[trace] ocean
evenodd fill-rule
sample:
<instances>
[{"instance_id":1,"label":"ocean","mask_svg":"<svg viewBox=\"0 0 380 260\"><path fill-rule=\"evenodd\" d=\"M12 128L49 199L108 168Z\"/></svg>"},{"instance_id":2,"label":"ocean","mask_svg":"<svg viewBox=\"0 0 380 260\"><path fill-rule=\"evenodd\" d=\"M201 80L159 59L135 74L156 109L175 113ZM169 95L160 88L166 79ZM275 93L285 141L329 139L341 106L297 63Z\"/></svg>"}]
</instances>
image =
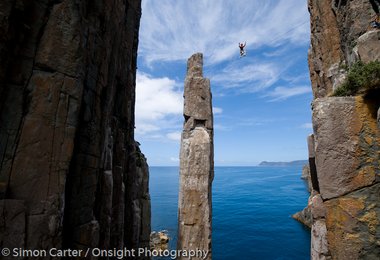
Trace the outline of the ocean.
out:
<instances>
[{"instance_id":1,"label":"ocean","mask_svg":"<svg viewBox=\"0 0 380 260\"><path fill-rule=\"evenodd\" d=\"M286 167L215 167L215 174L212 193L213 199L212 248L213 260L235 259L244 260L284 260L310 259L310 230L291 218L292 214L303 209L307 203L308 194L306 184L300 178L302 171L301 167L292 166ZM150 189L152 208L152 231L167 230L170 238L169 249L176 249L178 189L179 167L150 167ZM161 260L166 258L154 258Z\"/></svg>"}]
</instances>

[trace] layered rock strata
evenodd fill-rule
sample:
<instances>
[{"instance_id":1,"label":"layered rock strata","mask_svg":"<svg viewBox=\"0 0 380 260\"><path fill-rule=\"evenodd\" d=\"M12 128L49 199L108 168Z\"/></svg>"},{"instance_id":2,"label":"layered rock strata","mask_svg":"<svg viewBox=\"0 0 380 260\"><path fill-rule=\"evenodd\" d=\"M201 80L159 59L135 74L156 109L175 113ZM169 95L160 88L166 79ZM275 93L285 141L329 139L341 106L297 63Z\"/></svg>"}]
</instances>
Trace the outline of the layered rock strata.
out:
<instances>
[{"instance_id":1,"label":"layered rock strata","mask_svg":"<svg viewBox=\"0 0 380 260\"><path fill-rule=\"evenodd\" d=\"M140 0L94 1L52 0L25 1L8 0L0 2L0 207L0 246L12 248L16 247L32 249L69 248L129 248L149 246L150 224L150 202L148 190L148 170L146 161L134 140L134 109L136 62L141 4Z\"/></svg>"},{"instance_id":2,"label":"layered rock strata","mask_svg":"<svg viewBox=\"0 0 380 260\"><path fill-rule=\"evenodd\" d=\"M188 59L184 93L184 116L185 120L182 133L180 155L180 172L178 230L178 237L177 250L204 250L209 252L205 259L211 259L211 211L212 213L211 188L214 172L213 149L213 127L212 100L209 79L203 77L203 56L200 52L193 55Z\"/></svg>"},{"instance_id":3,"label":"layered rock strata","mask_svg":"<svg viewBox=\"0 0 380 260\"><path fill-rule=\"evenodd\" d=\"M314 146L309 144L309 153L315 153L315 169L318 187L314 185L309 200L309 206L312 217L311 253L312 259L376 259L380 254L380 202L379 198L380 172L380 145L379 116L380 98L379 91L374 90L360 93L356 96L346 97L331 97L332 93L344 80L348 67L358 60L365 62L379 60L380 46L379 30L370 29L369 25L375 14L369 1L354 0L348 1L322 0L309 0L309 9L311 17L311 46L309 52L309 66L314 98L312 106L313 114ZM311 173L313 166L310 160L310 167Z\"/></svg>"}]
</instances>

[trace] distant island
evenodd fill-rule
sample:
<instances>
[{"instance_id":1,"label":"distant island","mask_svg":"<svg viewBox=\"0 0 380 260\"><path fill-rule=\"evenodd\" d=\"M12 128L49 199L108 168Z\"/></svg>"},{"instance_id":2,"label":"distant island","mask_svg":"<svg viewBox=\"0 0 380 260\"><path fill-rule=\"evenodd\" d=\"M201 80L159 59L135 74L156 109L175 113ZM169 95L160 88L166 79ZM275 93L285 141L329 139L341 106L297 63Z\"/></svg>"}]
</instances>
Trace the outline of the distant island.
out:
<instances>
[{"instance_id":1,"label":"distant island","mask_svg":"<svg viewBox=\"0 0 380 260\"><path fill-rule=\"evenodd\" d=\"M308 160L295 160L297 161L285 162L272 162L264 161L259 164L259 166L291 166L302 166L306 164L308 164Z\"/></svg>"}]
</instances>

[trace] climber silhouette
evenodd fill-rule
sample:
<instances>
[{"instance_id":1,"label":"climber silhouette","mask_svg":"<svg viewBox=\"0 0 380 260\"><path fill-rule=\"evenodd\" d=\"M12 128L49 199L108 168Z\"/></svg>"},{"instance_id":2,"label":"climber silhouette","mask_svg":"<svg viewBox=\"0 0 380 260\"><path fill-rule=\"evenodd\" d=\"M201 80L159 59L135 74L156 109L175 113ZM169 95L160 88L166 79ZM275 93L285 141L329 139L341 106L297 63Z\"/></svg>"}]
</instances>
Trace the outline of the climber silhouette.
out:
<instances>
[{"instance_id":1,"label":"climber silhouette","mask_svg":"<svg viewBox=\"0 0 380 260\"><path fill-rule=\"evenodd\" d=\"M246 47L246 41L244 44L239 42L240 53L240 57L242 57L246 55L246 53L244 49L245 45Z\"/></svg>"},{"instance_id":2,"label":"climber silhouette","mask_svg":"<svg viewBox=\"0 0 380 260\"><path fill-rule=\"evenodd\" d=\"M380 4L380 0L369 0L375 13L376 13L376 20L375 18L374 22L379 23L380 23L380 10L379 12Z\"/></svg>"}]
</instances>

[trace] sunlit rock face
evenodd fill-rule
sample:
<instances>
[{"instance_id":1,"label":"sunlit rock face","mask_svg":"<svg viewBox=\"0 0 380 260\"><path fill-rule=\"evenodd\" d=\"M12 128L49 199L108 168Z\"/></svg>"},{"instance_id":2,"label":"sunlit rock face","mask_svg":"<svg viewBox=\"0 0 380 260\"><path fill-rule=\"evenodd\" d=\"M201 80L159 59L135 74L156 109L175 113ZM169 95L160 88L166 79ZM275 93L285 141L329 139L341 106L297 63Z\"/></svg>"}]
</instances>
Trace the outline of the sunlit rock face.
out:
<instances>
[{"instance_id":1,"label":"sunlit rock face","mask_svg":"<svg viewBox=\"0 0 380 260\"><path fill-rule=\"evenodd\" d=\"M376 259L380 254L380 202L379 198L380 172L380 141L379 118L380 96L378 90L362 91L357 96L343 97L331 97L332 92L345 80L347 73L347 68L357 61L369 62L379 60L379 31L371 29L369 25L375 14L369 1L354 0L350 1L322 0L309 0L309 8L311 20L311 45L309 51L309 66L314 98L312 105L312 112L314 144L309 147L315 155L315 171L317 188L313 185L308 207L310 208L313 221L311 238L311 259Z\"/></svg>"},{"instance_id":2,"label":"sunlit rock face","mask_svg":"<svg viewBox=\"0 0 380 260\"><path fill-rule=\"evenodd\" d=\"M202 69L203 65L203 58L202 54L198 53L189 58L187 66L187 76L185 81L184 100L184 114L185 120L181 139L180 162L180 177L178 239L177 250L205 250L209 252L205 259L211 259L211 218L212 214L211 199L211 186L213 178L214 169L213 152L213 120L210 85L210 81L203 77Z\"/></svg>"},{"instance_id":3,"label":"sunlit rock face","mask_svg":"<svg viewBox=\"0 0 380 260\"><path fill-rule=\"evenodd\" d=\"M367 32L370 24L375 14L369 1L355 0L346 1L334 0L308 0L308 8L310 13L311 31L311 44L309 50L308 57L313 94L315 98L324 97L332 93L333 89L333 85L340 81L342 77L342 72L340 68L350 65L358 59L355 53L355 48L358 42L358 38Z\"/></svg>"},{"instance_id":4,"label":"sunlit rock face","mask_svg":"<svg viewBox=\"0 0 380 260\"><path fill-rule=\"evenodd\" d=\"M376 244L380 239L379 235L380 225L379 221L380 215L379 198L374 195L379 192L380 133L378 128L376 114L379 103L372 100L367 100L361 96L355 97L333 97L314 100L313 119L316 141L316 164L321 197L323 198L326 211L326 237L331 255L335 259L361 259L380 252ZM314 213L315 218L320 218Z\"/></svg>"},{"instance_id":5,"label":"sunlit rock face","mask_svg":"<svg viewBox=\"0 0 380 260\"><path fill-rule=\"evenodd\" d=\"M150 201L148 191L148 170L145 159L134 140L134 108L136 63L141 6L141 0L115 1L76 1L72 0L52 1L25 1L8 0L0 2L0 202L0 244L4 247L16 247L32 249L69 248L85 248L89 247L112 248L149 246L150 222Z\"/></svg>"},{"instance_id":6,"label":"sunlit rock face","mask_svg":"<svg viewBox=\"0 0 380 260\"><path fill-rule=\"evenodd\" d=\"M378 105L369 102L360 96L356 97L333 97L314 100L313 119L313 123L316 135L316 163L321 197L325 200L341 196L358 189L372 185L378 181L376 176L380 173L379 168L379 146L380 138L377 126L376 117L372 115L377 112L374 108Z\"/></svg>"},{"instance_id":7,"label":"sunlit rock face","mask_svg":"<svg viewBox=\"0 0 380 260\"><path fill-rule=\"evenodd\" d=\"M380 36L380 30L372 30L360 36L357 41L357 45L354 49L358 57L356 57L366 63L371 61L376 60L380 61L380 46L379 42Z\"/></svg>"}]
</instances>

